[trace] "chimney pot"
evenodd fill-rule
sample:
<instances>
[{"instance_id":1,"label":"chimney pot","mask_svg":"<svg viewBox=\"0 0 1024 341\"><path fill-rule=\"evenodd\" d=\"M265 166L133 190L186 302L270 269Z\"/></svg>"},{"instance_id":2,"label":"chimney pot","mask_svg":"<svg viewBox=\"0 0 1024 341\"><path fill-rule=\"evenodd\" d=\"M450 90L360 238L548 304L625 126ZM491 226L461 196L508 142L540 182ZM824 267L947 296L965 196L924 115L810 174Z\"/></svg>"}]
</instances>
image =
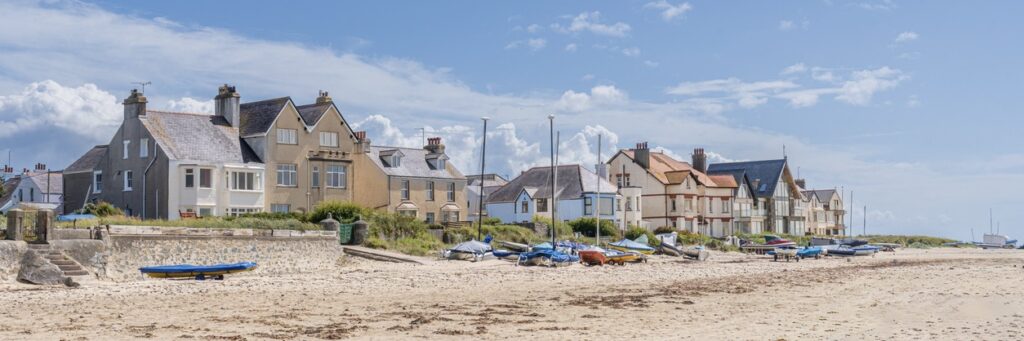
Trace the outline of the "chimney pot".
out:
<instances>
[{"instance_id":1,"label":"chimney pot","mask_svg":"<svg viewBox=\"0 0 1024 341\"><path fill-rule=\"evenodd\" d=\"M318 96L316 100L316 104L319 104L332 103L333 101L328 92L323 90L319 90Z\"/></svg>"},{"instance_id":2,"label":"chimney pot","mask_svg":"<svg viewBox=\"0 0 1024 341\"><path fill-rule=\"evenodd\" d=\"M146 115L146 105L148 101L146 97L136 89L132 89L128 98L123 101L124 111L124 119L126 120Z\"/></svg>"},{"instance_id":3,"label":"chimney pot","mask_svg":"<svg viewBox=\"0 0 1024 341\"><path fill-rule=\"evenodd\" d=\"M227 84L224 84L218 88L218 95L214 97L215 103L215 115L223 117L232 127L239 128L240 126L240 96L235 87Z\"/></svg>"}]
</instances>

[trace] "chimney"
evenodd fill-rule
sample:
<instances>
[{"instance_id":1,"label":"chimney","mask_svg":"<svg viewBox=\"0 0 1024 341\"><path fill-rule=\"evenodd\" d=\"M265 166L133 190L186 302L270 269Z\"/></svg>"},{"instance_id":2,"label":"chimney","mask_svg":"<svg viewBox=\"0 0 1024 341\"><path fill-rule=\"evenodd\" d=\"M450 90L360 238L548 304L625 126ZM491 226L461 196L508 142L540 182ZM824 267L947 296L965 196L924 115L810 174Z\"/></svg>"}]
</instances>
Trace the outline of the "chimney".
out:
<instances>
[{"instance_id":1,"label":"chimney","mask_svg":"<svg viewBox=\"0 0 1024 341\"><path fill-rule=\"evenodd\" d=\"M39 172L43 172L46 171L46 165L41 163L37 163L35 166L35 171Z\"/></svg>"},{"instance_id":2,"label":"chimney","mask_svg":"<svg viewBox=\"0 0 1024 341\"><path fill-rule=\"evenodd\" d=\"M234 86L229 86L227 83L218 88L218 94L215 98L215 115L223 117L232 127L239 128L240 126L240 96Z\"/></svg>"},{"instance_id":3,"label":"chimney","mask_svg":"<svg viewBox=\"0 0 1024 341\"><path fill-rule=\"evenodd\" d=\"M370 145L371 141L366 136L366 131L357 131L352 133L357 141L356 146L356 153L370 153L371 149L370 150Z\"/></svg>"},{"instance_id":4,"label":"chimney","mask_svg":"<svg viewBox=\"0 0 1024 341\"><path fill-rule=\"evenodd\" d=\"M146 106L147 100L145 96L136 89L132 89L128 98L123 101L124 109L124 119L126 120L146 115Z\"/></svg>"},{"instance_id":5,"label":"chimney","mask_svg":"<svg viewBox=\"0 0 1024 341\"><path fill-rule=\"evenodd\" d=\"M707 173L707 158L703 148L695 148L692 157L692 167L696 170L702 173Z\"/></svg>"},{"instance_id":6,"label":"chimney","mask_svg":"<svg viewBox=\"0 0 1024 341\"><path fill-rule=\"evenodd\" d=\"M806 189L806 183L805 179L795 179L795 182L797 186L801 189Z\"/></svg>"},{"instance_id":7,"label":"chimney","mask_svg":"<svg viewBox=\"0 0 1024 341\"><path fill-rule=\"evenodd\" d=\"M636 144L636 148L634 150L634 156L635 160L642 168L647 169L650 167L650 153L647 142L641 142Z\"/></svg>"},{"instance_id":8,"label":"chimney","mask_svg":"<svg viewBox=\"0 0 1024 341\"><path fill-rule=\"evenodd\" d=\"M433 137L427 139L428 143L424 148L431 154L445 154L445 145L441 143L441 137Z\"/></svg>"},{"instance_id":9,"label":"chimney","mask_svg":"<svg viewBox=\"0 0 1024 341\"><path fill-rule=\"evenodd\" d=\"M327 91L319 90L319 95L316 100L316 104L321 104L332 103L333 101L331 97L329 97L329 95Z\"/></svg>"}]
</instances>

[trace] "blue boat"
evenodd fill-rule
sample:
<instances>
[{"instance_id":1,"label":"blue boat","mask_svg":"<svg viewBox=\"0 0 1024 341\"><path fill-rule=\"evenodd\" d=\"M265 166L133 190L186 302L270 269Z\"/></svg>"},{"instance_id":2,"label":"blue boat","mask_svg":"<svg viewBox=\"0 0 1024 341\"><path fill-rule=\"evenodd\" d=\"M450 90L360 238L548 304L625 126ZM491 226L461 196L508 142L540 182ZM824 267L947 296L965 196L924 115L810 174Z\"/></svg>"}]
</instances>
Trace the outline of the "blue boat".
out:
<instances>
[{"instance_id":1,"label":"blue boat","mask_svg":"<svg viewBox=\"0 0 1024 341\"><path fill-rule=\"evenodd\" d=\"M608 246L613 249L625 252L631 252L629 251L638 252L647 255L653 254L655 248L651 247L646 244L639 243L635 241L627 239L623 239L617 242L608 243Z\"/></svg>"},{"instance_id":2,"label":"blue boat","mask_svg":"<svg viewBox=\"0 0 1024 341\"><path fill-rule=\"evenodd\" d=\"M193 277L200 281L210 276L215 279L223 279L225 274L244 272L254 270L258 265L254 262L240 262L239 263L208 265L195 265L187 264L140 267L140 272L150 277L159 278L182 278Z\"/></svg>"},{"instance_id":3,"label":"blue boat","mask_svg":"<svg viewBox=\"0 0 1024 341\"><path fill-rule=\"evenodd\" d=\"M820 258L823 251L823 249L819 247L807 247L801 249L797 251L797 257L802 258Z\"/></svg>"},{"instance_id":4,"label":"blue boat","mask_svg":"<svg viewBox=\"0 0 1024 341\"><path fill-rule=\"evenodd\" d=\"M579 262L579 257L548 249L541 249L530 252L520 253L517 264L528 265L561 266L570 265L570 264Z\"/></svg>"}]
</instances>

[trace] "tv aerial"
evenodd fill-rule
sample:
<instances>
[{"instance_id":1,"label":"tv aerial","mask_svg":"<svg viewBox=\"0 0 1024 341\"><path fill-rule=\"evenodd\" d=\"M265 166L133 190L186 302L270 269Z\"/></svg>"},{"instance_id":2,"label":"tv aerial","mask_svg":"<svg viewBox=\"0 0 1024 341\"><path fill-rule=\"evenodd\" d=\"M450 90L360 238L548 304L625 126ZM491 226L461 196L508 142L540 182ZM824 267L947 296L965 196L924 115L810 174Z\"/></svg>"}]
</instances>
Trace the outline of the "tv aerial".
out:
<instances>
[{"instance_id":1,"label":"tv aerial","mask_svg":"<svg viewBox=\"0 0 1024 341\"><path fill-rule=\"evenodd\" d=\"M151 85L153 83L150 81L146 81L144 82L134 82L131 84L139 85L141 88L141 93L144 94L145 92L145 88L147 85Z\"/></svg>"}]
</instances>

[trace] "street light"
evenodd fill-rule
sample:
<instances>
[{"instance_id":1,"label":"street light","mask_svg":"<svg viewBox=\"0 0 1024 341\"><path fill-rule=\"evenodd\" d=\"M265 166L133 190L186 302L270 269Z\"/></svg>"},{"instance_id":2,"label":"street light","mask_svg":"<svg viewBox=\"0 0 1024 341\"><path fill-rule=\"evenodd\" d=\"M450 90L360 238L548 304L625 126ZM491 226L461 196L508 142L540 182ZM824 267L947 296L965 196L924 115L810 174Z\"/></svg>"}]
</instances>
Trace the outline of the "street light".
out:
<instances>
[{"instance_id":1,"label":"street light","mask_svg":"<svg viewBox=\"0 0 1024 341\"><path fill-rule=\"evenodd\" d=\"M482 117L483 125L482 148L481 155L480 178L480 186L478 214L478 241L482 241L482 231L484 196L484 185L485 163L487 132L487 123L489 119L488 117Z\"/></svg>"}]
</instances>

